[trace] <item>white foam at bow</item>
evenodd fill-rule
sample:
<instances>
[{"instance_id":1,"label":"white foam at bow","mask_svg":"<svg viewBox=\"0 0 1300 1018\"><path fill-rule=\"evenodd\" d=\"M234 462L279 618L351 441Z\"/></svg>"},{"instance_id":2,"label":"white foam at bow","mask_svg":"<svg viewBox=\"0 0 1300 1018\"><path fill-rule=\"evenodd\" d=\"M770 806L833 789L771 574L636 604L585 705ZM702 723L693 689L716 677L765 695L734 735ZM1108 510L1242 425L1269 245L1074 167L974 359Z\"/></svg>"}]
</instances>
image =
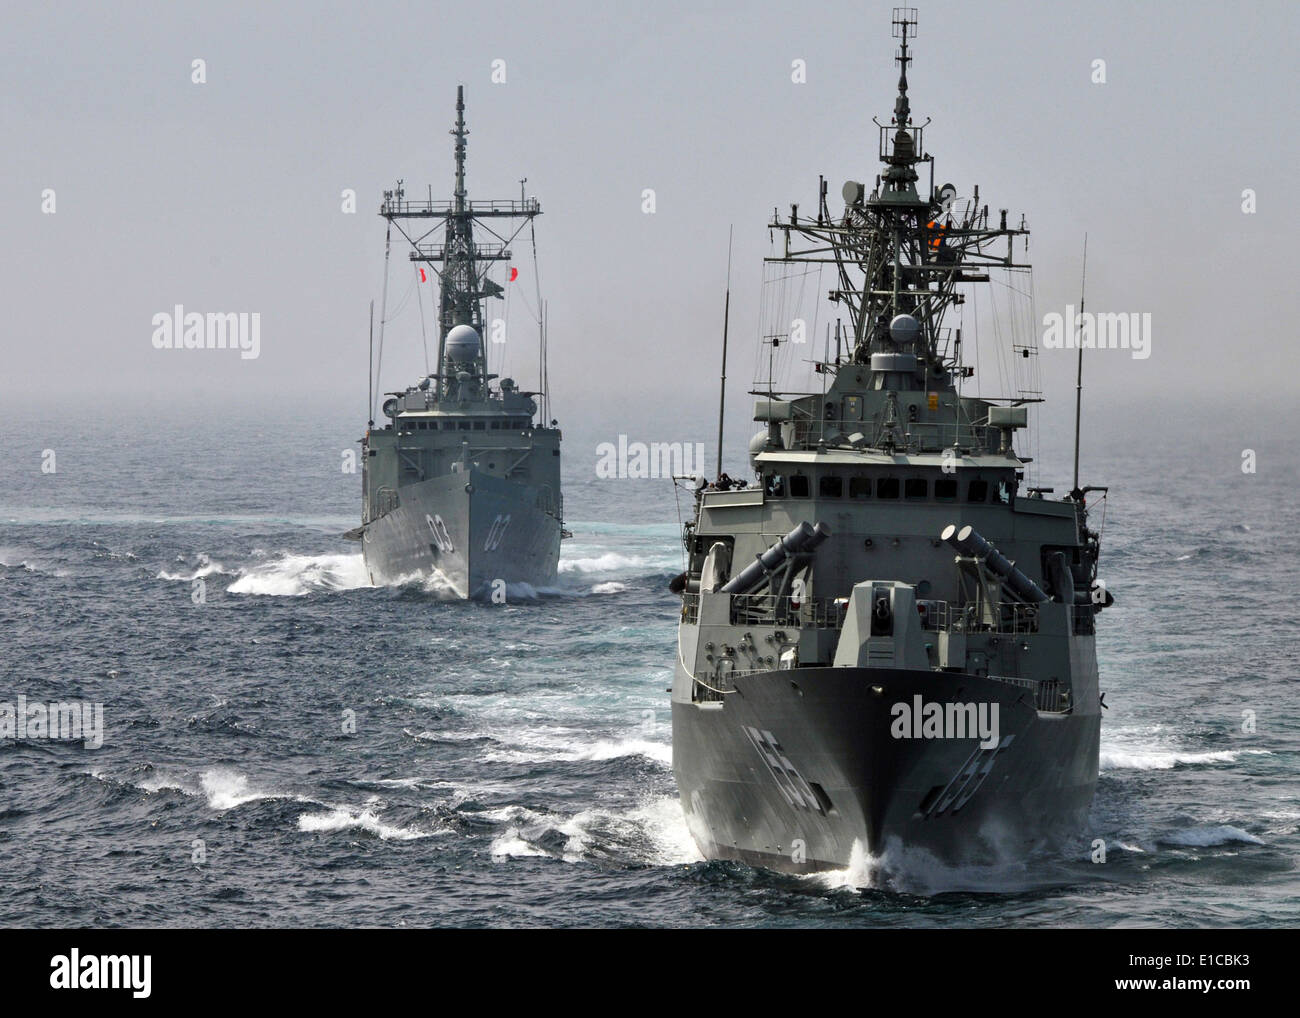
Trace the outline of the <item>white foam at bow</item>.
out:
<instances>
[{"instance_id":1,"label":"white foam at bow","mask_svg":"<svg viewBox=\"0 0 1300 1018\"><path fill-rule=\"evenodd\" d=\"M347 590L370 586L362 554L306 555L285 554L281 557L240 571L240 576L228 589L229 593L275 596L301 596L317 591Z\"/></svg>"}]
</instances>

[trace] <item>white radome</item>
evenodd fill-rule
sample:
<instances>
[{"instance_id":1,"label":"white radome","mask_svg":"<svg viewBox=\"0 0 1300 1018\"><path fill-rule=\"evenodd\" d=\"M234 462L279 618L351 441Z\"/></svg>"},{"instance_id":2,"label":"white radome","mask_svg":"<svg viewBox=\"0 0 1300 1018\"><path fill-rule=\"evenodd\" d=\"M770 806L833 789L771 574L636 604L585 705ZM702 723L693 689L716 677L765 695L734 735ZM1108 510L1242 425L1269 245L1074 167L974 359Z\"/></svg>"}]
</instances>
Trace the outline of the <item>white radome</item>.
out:
<instances>
[{"instance_id":1,"label":"white radome","mask_svg":"<svg viewBox=\"0 0 1300 1018\"><path fill-rule=\"evenodd\" d=\"M445 347L446 356L453 362L459 364L472 362L478 357L481 349L481 341L478 333L471 325L461 324L452 328L446 336Z\"/></svg>"},{"instance_id":2,"label":"white radome","mask_svg":"<svg viewBox=\"0 0 1300 1018\"><path fill-rule=\"evenodd\" d=\"M918 320L910 314L903 313L895 316L890 322L889 331L891 338L900 345L907 345L915 342L921 335L921 326Z\"/></svg>"}]
</instances>

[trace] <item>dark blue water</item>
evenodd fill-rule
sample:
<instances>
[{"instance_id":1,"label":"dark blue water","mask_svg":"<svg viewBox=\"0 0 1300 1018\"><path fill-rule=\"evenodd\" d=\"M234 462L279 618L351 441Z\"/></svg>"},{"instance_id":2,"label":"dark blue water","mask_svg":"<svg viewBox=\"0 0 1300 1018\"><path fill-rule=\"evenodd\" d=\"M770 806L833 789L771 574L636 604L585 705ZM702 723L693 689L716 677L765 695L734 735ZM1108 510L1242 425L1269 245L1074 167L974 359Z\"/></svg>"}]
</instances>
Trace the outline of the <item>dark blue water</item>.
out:
<instances>
[{"instance_id":1,"label":"dark blue water","mask_svg":"<svg viewBox=\"0 0 1300 1018\"><path fill-rule=\"evenodd\" d=\"M1110 483L1101 572L1118 603L1101 617L1099 641L1106 702L1100 784L1089 827L1058 855L945 873L905 858L864 892L858 873L797 878L699 859L683 823L672 780L668 695L678 605L665 586L680 565L673 491L668 481L597 481L594 444L617 436L569 434L566 445L567 540L558 591L500 606L445 602L420 585L366 587L356 545L338 539L358 518L358 477L340 471L341 451L355 446L356 424L344 413L289 414L266 405L186 416L98 410L65 417L46 407L8 408L0 425L11 464L0 493L0 700L102 702L106 730L103 748L47 739L0 740L0 922L9 925L1173 925L1274 926L1300 919L1295 861L1300 823L1295 589L1300 573L1296 452L1219 427L1195 438L1144 413L1114 416L1087 447L1094 482ZM1044 436L1043 455L1065 467L1060 437ZM1241 474L1240 449L1254 445L1260 471ZM45 448L56 452L56 473L40 473ZM1106 842L1106 862L1091 861L1095 840Z\"/></svg>"}]
</instances>

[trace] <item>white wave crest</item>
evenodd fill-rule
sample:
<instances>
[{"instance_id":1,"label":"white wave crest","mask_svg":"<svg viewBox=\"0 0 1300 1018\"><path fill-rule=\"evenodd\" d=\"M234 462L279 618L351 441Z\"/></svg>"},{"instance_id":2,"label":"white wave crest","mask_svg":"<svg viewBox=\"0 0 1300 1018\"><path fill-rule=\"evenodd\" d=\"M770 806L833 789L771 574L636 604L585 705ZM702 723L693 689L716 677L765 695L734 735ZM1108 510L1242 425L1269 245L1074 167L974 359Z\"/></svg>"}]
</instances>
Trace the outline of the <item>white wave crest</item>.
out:
<instances>
[{"instance_id":1,"label":"white wave crest","mask_svg":"<svg viewBox=\"0 0 1300 1018\"><path fill-rule=\"evenodd\" d=\"M240 571L240 576L228 589L229 593L275 596L300 596L319 591L349 590L370 586L362 554L295 555L286 553L279 558Z\"/></svg>"},{"instance_id":2,"label":"white wave crest","mask_svg":"<svg viewBox=\"0 0 1300 1018\"><path fill-rule=\"evenodd\" d=\"M207 769L197 774L180 772L165 767L153 768L145 776L134 779L117 779L103 772L92 771L91 775L99 780L115 782L131 786L150 795L163 791L178 791L187 796L204 799L209 807L218 811L224 811L255 801L270 799L291 799L306 803L315 801L301 796L264 791L250 786L248 777L230 768L218 766Z\"/></svg>"},{"instance_id":3,"label":"white wave crest","mask_svg":"<svg viewBox=\"0 0 1300 1018\"><path fill-rule=\"evenodd\" d=\"M247 777L235 771L223 768L212 768L202 773L199 778L199 785L211 808L221 811L227 810L246 803L259 800L284 797L250 788Z\"/></svg>"},{"instance_id":4,"label":"white wave crest","mask_svg":"<svg viewBox=\"0 0 1300 1018\"><path fill-rule=\"evenodd\" d=\"M27 573L63 577L70 575L70 570L52 567L38 556L34 557L29 553L17 548L7 546L0 548L0 567L7 569L20 569Z\"/></svg>"},{"instance_id":5,"label":"white wave crest","mask_svg":"<svg viewBox=\"0 0 1300 1018\"><path fill-rule=\"evenodd\" d=\"M197 563L193 569L188 571L182 569L174 572L164 569L159 572L157 578L166 581L176 581L191 582L196 579L216 574L224 574L229 572L222 563L213 560L205 553L200 553L197 557ZM178 560L183 561L184 556L178 556Z\"/></svg>"},{"instance_id":6,"label":"white wave crest","mask_svg":"<svg viewBox=\"0 0 1300 1018\"><path fill-rule=\"evenodd\" d=\"M623 740L602 740L587 749L577 751L572 758L578 760L589 760L598 761L638 755L670 767L672 760L672 749L670 744L641 739L625 739Z\"/></svg>"},{"instance_id":7,"label":"white wave crest","mask_svg":"<svg viewBox=\"0 0 1300 1018\"><path fill-rule=\"evenodd\" d=\"M1213 847L1232 843L1265 844L1263 840L1239 828L1229 825L1216 825L1195 827L1165 835L1159 839L1163 843L1176 846L1191 847Z\"/></svg>"},{"instance_id":8,"label":"white wave crest","mask_svg":"<svg viewBox=\"0 0 1300 1018\"><path fill-rule=\"evenodd\" d=\"M571 863L597 858L612 859L628 864L660 866L680 865L701 861L701 856L687 829L680 805L676 798L666 796L646 800L629 810L619 812L594 807L568 817L551 816L516 806L483 811L478 816L509 825L492 841L490 853L497 862L516 857L548 857Z\"/></svg>"},{"instance_id":9,"label":"white wave crest","mask_svg":"<svg viewBox=\"0 0 1300 1018\"><path fill-rule=\"evenodd\" d=\"M369 808L355 811L340 807L323 814L305 814L299 817L298 828L303 833L331 833L351 829L363 830L384 840L406 841L429 837L438 832L428 832L384 824Z\"/></svg>"},{"instance_id":10,"label":"white wave crest","mask_svg":"<svg viewBox=\"0 0 1300 1018\"><path fill-rule=\"evenodd\" d=\"M506 833L493 840L490 850L490 854L494 861L503 861L510 858L529 857L544 857L552 854L529 843L521 834L520 829L511 826ZM577 861L577 857L571 858L566 857L566 861Z\"/></svg>"},{"instance_id":11,"label":"white wave crest","mask_svg":"<svg viewBox=\"0 0 1300 1018\"><path fill-rule=\"evenodd\" d=\"M584 745L565 740L533 736L519 748L488 751L482 759L488 762L517 763L538 763L552 761L605 761L639 755L664 766L671 766L672 754L671 744L636 738L598 740L592 744Z\"/></svg>"},{"instance_id":12,"label":"white wave crest","mask_svg":"<svg viewBox=\"0 0 1300 1018\"><path fill-rule=\"evenodd\" d=\"M844 869L821 871L810 875L806 878L831 890L860 890L874 886L875 875L882 862L869 854L860 840L855 839L851 848L848 867Z\"/></svg>"},{"instance_id":13,"label":"white wave crest","mask_svg":"<svg viewBox=\"0 0 1300 1018\"><path fill-rule=\"evenodd\" d=\"M1224 750L1197 752L1151 747L1116 747L1101 749L1099 756L1100 770L1167 770L1181 765L1185 766L1233 763L1241 756L1247 754L1268 754L1268 750Z\"/></svg>"},{"instance_id":14,"label":"white wave crest","mask_svg":"<svg viewBox=\"0 0 1300 1018\"><path fill-rule=\"evenodd\" d=\"M655 561L647 557L608 551L603 553L584 557L561 558L558 569L560 573L606 573L622 571L652 569L658 567Z\"/></svg>"},{"instance_id":15,"label":"white wave crest","mask_svg":"<svg viewBox=\"0 0 1300 1018\"><path fill-rule=\"evenodd\" d=\"M435 568L429 573L418 572L401 575L383 584L391 588L409 587L430 595L440 600L461 600L467 594L447 576Z\"/></svg>"}]
</instances>

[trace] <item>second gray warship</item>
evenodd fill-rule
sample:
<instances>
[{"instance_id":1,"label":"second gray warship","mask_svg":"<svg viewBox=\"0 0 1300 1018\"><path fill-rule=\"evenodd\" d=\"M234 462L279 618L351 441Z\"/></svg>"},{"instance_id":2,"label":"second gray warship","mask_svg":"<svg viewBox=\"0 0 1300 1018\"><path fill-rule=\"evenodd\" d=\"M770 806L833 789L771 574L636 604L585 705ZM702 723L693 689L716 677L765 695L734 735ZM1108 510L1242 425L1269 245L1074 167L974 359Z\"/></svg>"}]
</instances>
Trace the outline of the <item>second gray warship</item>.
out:
<instances>
[{"instance_id":1,"label":"second gray warship","mask_svg":"<svg viewBox=\"0 0 1300 1018\"><path fill-rule=\"evenodd\" d=\"M1089 525L1089 488L1075 487L1064 499L1023 484L1028 462L1014 447L1040 394L1031 390L1009 398L962 395L962 382L975 373L961 358L961 332L944 319L993 270L1028 271L1016 252L1028 231L971 198L956 200L952 185L935 186L933 163L911 114L907 76L916 11L896 8L893 21L901 73L891 122L879 125L881 172L874 187L851 181L843 187L844 212L832 216L823 179L816 214L773 218L778 250L768 263L806 274L825 266L837 281L828 298L848 315L835 352L814 364L824 391L792 394L758 389L750 453L754 484L698 484L694 516L684 526L687 569L672 586L683 595L672 697L673 768L689 828L703 855L793 872L885 865L894 850L919 850L946 864L986 863L1076 834L1098 782L1100 711L1094 617L1112 598L1096 580L1100 537ZM1017 363L1038 357L1033 328L1007 343ZM788 333L764 336L770 354L792 341ZM916 170L930 163L928 189Z\"/></svg>"},{"instance_id":2,"label":"second gray warship","mask_svg":"<svg viewBox=\"0 0 1300 1018\"><path fill-rule=\"evenodd\" d=\"M544 587L555 582L563 530L560 476L560 430L548 417L545 377L545 327L539 299L539 391L522 391L513 380L489 372L483 301L504 296L504 287L487 276L491 266L511 262L510 245L542 211L535 197L503 201L469 201L466 188L466 130L463 86L457 92L455 139L455 189L452 201L407 201L402 183L385 193L380 213L389 223L389 251L394 227L410 244L410 260L437 273L440 295L436 327L439 339L436 370L406 389L390 393L381 410L390 422L378 429L372 419L362 442L363 524L347 535L361 541L369 579L376 584L418 577L436 578L446 592L458 597L501 598L510 586ZM475 226L492 236L491 243L476 243Z\"/></svg>"}]
</instances>

